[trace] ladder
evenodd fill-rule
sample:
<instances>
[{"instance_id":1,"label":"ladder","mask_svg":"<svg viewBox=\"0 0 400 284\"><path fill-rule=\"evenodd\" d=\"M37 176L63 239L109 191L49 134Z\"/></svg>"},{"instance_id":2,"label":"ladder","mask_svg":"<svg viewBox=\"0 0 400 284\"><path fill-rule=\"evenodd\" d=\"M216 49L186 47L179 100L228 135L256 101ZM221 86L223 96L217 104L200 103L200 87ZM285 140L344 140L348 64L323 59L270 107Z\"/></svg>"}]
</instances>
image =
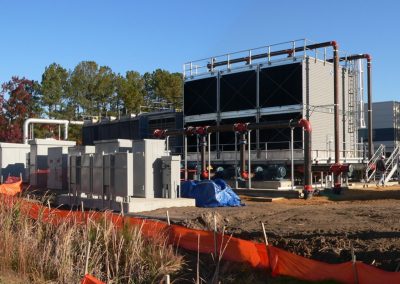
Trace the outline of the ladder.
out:
<instances>
[{"instance_id":1,"label":"ladder","mask_svg":"<svg viewBox=\"0 0 400 284\"><path fill-rule=\"evenodd\" d=\"M353 72L349 72L348 77L348 125L348 133L354 133L355 131L355 81L354 74Z\"/></svg>"},{"instance_id":2,"label":"ladder","mask_svg":"<svg viewBox=\"0 0 400 284\"><path fill-rule=\"evenodd\" d=\"M376 172L376 167L375 167L377 160L381 158L384 154L385 150L385 147L382 143L368 162L366 170L365 171L365 182L367 183L375 176Z\"/></svg>"},{"instance_id":3,"label":"ladder","mask_svg":"<svg viewBox=\"0 0 400 284\"><path fill-rule=\"evenodd\" d=\"M399 165L400 159L399 161L400 153L400 145L397 145L396 147L390 156L387 160L385 164L386 168L386 170L388 173L386 177L385 178L385 183L389 181L392 178L393 174L397 172Z\"/></svg>"}]
</instances>

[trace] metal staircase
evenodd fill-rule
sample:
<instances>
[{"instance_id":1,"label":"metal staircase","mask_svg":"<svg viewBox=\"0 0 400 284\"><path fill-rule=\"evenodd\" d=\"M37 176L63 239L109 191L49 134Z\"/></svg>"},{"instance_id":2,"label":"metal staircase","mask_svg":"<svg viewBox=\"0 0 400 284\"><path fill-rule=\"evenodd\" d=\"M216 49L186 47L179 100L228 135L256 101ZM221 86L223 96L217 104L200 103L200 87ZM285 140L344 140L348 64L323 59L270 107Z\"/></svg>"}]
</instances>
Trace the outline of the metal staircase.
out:
<instances>
[{"instance_id":1,"label":"metal staircase","mask_svg":"<svg viewBox=\"0 0 400 284\"><path fill-rule=\"evenodd\" d=\"M368 162L366 170L365 171L365 182L367 183L375 176L376 172L376 168L375 166L378 159L380 159L385 152L385 147L382 143Z\"/></svg>"},{"instance_id":2,"label":"metal staircase","mask_svg":"<svg viewBox=\"0 0 400 284\"><path fill-rule=\"evenodd\" d=\"M388 182L397 171L399 166L400 149L400 145L398 145L394 150L391 155L387 160L385 163L386 167L387 174L385 179L385 183Z\"/></svg>"}]
</instances>

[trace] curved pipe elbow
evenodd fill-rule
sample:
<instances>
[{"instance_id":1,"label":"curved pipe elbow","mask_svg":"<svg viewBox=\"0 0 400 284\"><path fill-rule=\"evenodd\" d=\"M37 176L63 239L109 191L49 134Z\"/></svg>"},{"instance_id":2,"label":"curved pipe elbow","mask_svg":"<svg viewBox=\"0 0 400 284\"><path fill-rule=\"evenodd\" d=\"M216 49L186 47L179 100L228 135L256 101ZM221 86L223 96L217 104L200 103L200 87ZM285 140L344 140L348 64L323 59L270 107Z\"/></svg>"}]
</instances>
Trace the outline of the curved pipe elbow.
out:
<instances>
[{"instance_id":1,"label":"curved pipe elbow","mask_svg":"<svg viewBox=\"0 0 400 284\"><path fill-rule=\"evenodd\" d=\"M163 138L163 137L165 133L165 131L160 129L156 129L155 131L154 129L153 136L154 138L159 139Z\"/></svg>"},{"instance_id":2,"label":"curved pipe elbow","mask_svg":"<svg viewBox=\"0 0 400 284\"><path fill-rule=\"evenodd\" d=\"M313 132L312 131L311 123L306 119L303 118L298 121L299 126L303 127L305 131L311 133L309 132Z\"/></svg>"},{"instance_id":3,"label":"curved pipe elbow","mask_svg":"<svg viewBox=\"0 0 400 284\"><path fill-rule=\"evenodd\" d=\"M243 179L248 180L249 178L249 173L246 171L242 171L240 174Z\"/></svg>"}]
</instances>

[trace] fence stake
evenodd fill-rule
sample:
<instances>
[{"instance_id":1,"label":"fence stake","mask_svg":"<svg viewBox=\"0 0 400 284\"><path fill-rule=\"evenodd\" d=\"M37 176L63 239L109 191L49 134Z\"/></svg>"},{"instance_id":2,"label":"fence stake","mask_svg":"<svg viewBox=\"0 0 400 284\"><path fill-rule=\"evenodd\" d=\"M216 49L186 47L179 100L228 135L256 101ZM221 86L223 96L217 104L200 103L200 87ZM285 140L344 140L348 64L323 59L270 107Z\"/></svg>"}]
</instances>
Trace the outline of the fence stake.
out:
<instances>
[{"instance_id":1,"label":"fence stake","mask_svg":"<svg viewBox=\"0 0 400 284\"><path fill-rule=\"evenodd\" d=\"M168 226L170 226L170 219L168 210L167 209L166 213Z\"/></svg>"},{"instance_id":2,"label":"fence stake","mask_svg":"<svg viewBox=\"0 0 400 284\"><path fill-rule=\"evenodd\" d=\"M354 275L354 278L355 284L359 284L358 275L356 264L356 256L354 252L354 248L352 244L351 247L351 249L352 263Z\"/></svg>"},{"instance_id":3,"label":"fence stake","mask_svg":"<svg viewBox=\"0 0 400 284\"><path fill-rule=\"evenodd\" d=\"M89 258L91 246L91 242L89 240L86 254L85 269L85 275L88 274L88 270Z\"/></svg>"}]
</instances>

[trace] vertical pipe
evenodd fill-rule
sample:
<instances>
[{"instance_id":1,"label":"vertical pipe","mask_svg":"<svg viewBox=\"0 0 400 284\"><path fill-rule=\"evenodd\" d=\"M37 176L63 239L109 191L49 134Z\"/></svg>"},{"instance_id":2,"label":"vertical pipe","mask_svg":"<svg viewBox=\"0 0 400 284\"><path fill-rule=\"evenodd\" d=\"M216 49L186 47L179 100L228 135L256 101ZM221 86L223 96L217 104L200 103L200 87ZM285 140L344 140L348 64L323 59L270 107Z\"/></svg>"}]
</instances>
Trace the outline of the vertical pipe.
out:
<instances>
[{"instance_id":1,"label":"vertical pipe","mask_svg":"<svg viewBox=\"0 0 400 284\"><path fill-rule=\"evenodd\" d=\"M347 151L346 142L346 109L345 90L346 92L345 86L346 70L344 67L342 70L342 134L343 138L342 139L343 157L346 158L346 149ZM347 120L349 120L351 115L355 115L353 113L349 113ZM349 100L353 98L348 97L348 101ZM348 85L348 89L350 88Z\"/></svg>"},{"instance_id":2,"label":"vertical pipe","mask_svg":"<svg viewBox=\"0 0 400 284\"><path fill-rule=\"evenodd\" d=\"M217 95L217 118L216 125L219 126L221 121L220 108L220 73L218 70L217 75L216 93ZM217 155L216 158L219 159L220 159L220 139L219 132L217 132L216 135L216 151Z\"/></svg>"},{"instance_id":3,"label":"vertical pipe","mask_svg":"<svg viewBox=\"0 0 400 284\"><path fill-rule=\"evenodd\" d=\"M186 135L182 135L184 136L184 179L187 180L188 180L188 176L187 161L187 137Z\"/></svg>"},{"instance_id":4,"label":"vertical pipe","mask_svg":"<svg viewBox=\"0 0 400 284\"><path fill-rule=\"evenodd\" d=\"M210 137L211 133L208 133L208 179L209 181L211 177L210 173L211 169L211 142Z\"/></svg>"},{"instance_id":5,"label":"vertical pipe","mask_svg":"<svg viewBox=\"0 0 400 284\"><path fill-rule=\"evenodd\" d=\"M201 141L200 145L201 149L200 153L201 157L201 178L203 179L207 179L206 159L206 148L207 144L206 137L205 135L201 135Z\"/></svg>"},{"instance_id":6,"label":"vertical pipe","mask_svg":"<svg viewBox=\"0 0 400 284\"><path fill-rule=\"evenodd\" d=\"M370 159L372 158L373 150L373 145L372 128L373 130L372 121L372 74L371 58L369 55L367 58L367 83L368 103L368 158Z\"/></svg>"},{"instance_id":7,"label":"vertical pipe","mask_svg":"<svg viewBox=\"0 0 400 284\"><path fill-rule=\"evenodd\" d=\"M200 180L200 174L201 172L199 170L200 167L199 162L199 142L200 136L198 135L196 135L196 175L197 180Z\"/></svg>"},{"instance_id":8,"label":"vertical pipe","mask_svg":"<svg viewBox=\"0 0 400 284\"><path fill-rule=\"evenodd\" d=\"M311 167L312 163L311 158L311 131L305 131L304 134L304 190L305 198L311 198L312 196L313 189L312 188L312 178Z\"/></svg>"},{"instance_id":9,"label":"vertical pipe","mask_svg":"<svg viewBox=\"0 0 400 284\"><path fill-rule=\"evenodd\" d=\"M246 166L246 155L245 157L246 151L246 134L244 133L240 133L240 143L239 141L240 147L240 168L241 176L244 177L246 172L245 170Z\"/></svg>"},{"instance_id":10,"label":"vertical pipe","mask_svg":"<svg viewBox=\"0 0 400 284\"><path fill-rule=\"evenodd\" d=\"M64 124L64 140L68 140L68 131L69 121L65 121Z\"/></svg>"},{"instance_id":11,"label":"vertical pipe","mask_svg":"<svg viewBox=\"0 0 400 284\"><path fill-rule=\"evenodd\" d=\"M290 129L291 138L290 142L291 156L291 189L294 190L294 142L293 133L294 129L292 126Z\"/></svg>"},{"instance_id":12,"label":"vertical pipe","mask_svg":"<svg viewBox=\"0 0 400 284\"><path fill-rule=\"evenodd\" d=\"M259 86L260 78L260 66L258 63L256 76L256 107L257 111L256 116L256 123L259 123L260 121L260 100L259 96L260 90ZM256 131L256 148L257 156L258 160L261 156L260 143L260 131L258 128Z\"/></svg>"},{"instance_id":13,"label":"vertical pipe","mask_svg":"<svg viewBox=\"0 0 400 284\"><path fill-rule=\"evenodd\" d=\"M238 177L237 173L238 175L237 159L237 133L236 131L234 132L235 136L235 187L237 190L238 186Z\"/></svg>"},{"instance_id":14,"label":"vertical pipe","mask_svg":"<svg viewBox=\"0 0 400 284\"><path fill-rule=\"evenodd\" d=\"M338 46L336 43L333 47L334 67L334 135L335 157L335 163L339 163L340 161L340 156L339 149L340 151L339 138L339 130L340 126L339 117L339 63ZM335 175L335 187L340 187L340 179L339 175Z\"/></svg>"},{"instance_id":15,"label":"vertical pipe","mask_svg":"<svg viewBox=\"0 0 400 284\"><path fill-rule=\"evenodd\" d=\"M252 187L251 182L251 130L249 130L248 133L248 188L250 189Z\"/></svg>"},{"instance_id":16,"label":"vertical pipe","mask_svg":"<svg viewBox=\"0 0 400 284\"><path fill-rule=\"evenodd\" d=\"M321 182L321 190L323 188L324 176L323 172L319 173L321 174L321 180L320 178Z\"/></svg>"}]
</instances>

